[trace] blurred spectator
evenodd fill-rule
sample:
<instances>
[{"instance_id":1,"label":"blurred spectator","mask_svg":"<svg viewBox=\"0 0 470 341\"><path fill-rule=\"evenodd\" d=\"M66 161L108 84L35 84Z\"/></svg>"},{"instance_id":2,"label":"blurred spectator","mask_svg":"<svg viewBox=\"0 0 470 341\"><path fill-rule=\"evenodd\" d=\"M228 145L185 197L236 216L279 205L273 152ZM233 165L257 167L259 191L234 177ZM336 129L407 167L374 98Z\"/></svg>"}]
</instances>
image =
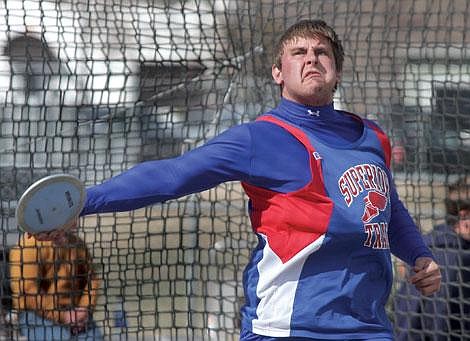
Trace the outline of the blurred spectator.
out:
<instances>
[{"instance_id":1,"label":"blurred spectator","mask_svg":"<svg viewBox=\"0 0 470 341\"><path fill-rule=\"evenodd\" d=\"M92 321L92 312L96 304L99 282L96 278L93 269L90 256L85 244L77 235L70 231L62 233L62 238L58 238L54 241L39 241L27 234L22 235L17 246L10 250L10 268L13 308L19 311L19 317L18 321L21 334L29 340L99 340L103 338Z\"/></svg>"},{"instance_id":2,"label":"blurred spectator","mask_svg":"<svg viewBox=\"0 0 470 341\"><path fill-rule=\"evenodd\" d=\"M441 266L442 276L441 290L432 297L422 297L410 283L404 282L393 299L396 334L397 340L470 340L470 176L462 179L449 187L448 197L445 201L447 214L446 223L435 227L432 232L425 236L425 241L432 250L437 262Z\"/></svg>"},{"instance_id":3,"label":"blurred spectator","mask_svg":"<svg viewBox=\"0 0 470 341\"><path fill-rule=\"evenodd\" d=\"M392 164L395 170L403 170L405 166L406 156L406 150L404 145L402 141L398 140L393 143L392 147L391 156Z\"/></svg>"}]
</instances>

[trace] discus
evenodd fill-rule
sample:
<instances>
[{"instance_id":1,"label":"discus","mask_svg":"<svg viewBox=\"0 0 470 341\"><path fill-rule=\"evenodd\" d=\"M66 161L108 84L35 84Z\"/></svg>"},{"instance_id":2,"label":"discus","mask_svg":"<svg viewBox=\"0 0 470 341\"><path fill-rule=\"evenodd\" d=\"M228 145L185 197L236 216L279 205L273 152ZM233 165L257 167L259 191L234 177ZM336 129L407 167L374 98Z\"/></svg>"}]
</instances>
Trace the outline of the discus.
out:
<instances>
[{"instance_id":1,"label":"discus","mask_svg":"<svg viewBox=\"0 0 470 341\"><path fill-rule=\"evenodd\" d=\"M19 200L16 210L16 218L19 230L33 234L43 232L48 232L60 229L67 229L73 227L84 205L86 197L85 185L77 178L71 175L63 174L57 174L48 176L37 181L30 186L23 194Z\"/></svg>"}]
</instances>

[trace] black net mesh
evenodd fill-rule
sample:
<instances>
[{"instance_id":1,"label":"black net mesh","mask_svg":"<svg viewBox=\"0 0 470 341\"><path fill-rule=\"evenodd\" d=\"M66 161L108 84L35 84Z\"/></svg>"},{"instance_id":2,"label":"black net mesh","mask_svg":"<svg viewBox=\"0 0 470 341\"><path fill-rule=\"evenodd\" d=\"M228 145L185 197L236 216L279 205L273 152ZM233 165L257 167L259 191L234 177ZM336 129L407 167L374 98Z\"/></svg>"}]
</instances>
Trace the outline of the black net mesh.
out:
<instances>
[{"instance_id":1,"label":"black net mesh","mask_svg":"<svg viewBox=\"0 0 470 341\"><path fill-rule=\"evenodd\" d=\"M9 287L8 250L18 242L19 234L14 216L18 198L32 182L51 173L71 173L91 186L142 161L176 156L197 146L231 126L251 120L278 103L279 91L271 79L272 47L283 31L300 18L322 18L333 26L342 39L346 53L342 81L336 95L337 107L377 120L392 139L395 180L399 193L424 233L448 221L445 200L451 194L468 201L468 180L460 191L450 193L449 185L470 174L470 67L469 4L467 0L289 1L256 0L74 1L33 1L9 0L0 2L0 162L1 248L2 315L0 333L7 339L21 339L21 323L12 312ZM89 250L100 285L93 319L104 338L128 340L237 340L239 329L239 308L243 304L242 273L255 239L247 218L246 199L238 183L226 183L208 191L131 212L89 216L81 220L79 234ZM469 325L469 254L465 240L453 239L453 243L436 246L438 252L451 252L444 286L445 296L404 309L403 299L409 303L414 297L402 283L405 274L399 262L389 312L398 332L412 330L419 338L428 335L450 339L451 332L463 339Z\"/></svg>"}]
</instances>

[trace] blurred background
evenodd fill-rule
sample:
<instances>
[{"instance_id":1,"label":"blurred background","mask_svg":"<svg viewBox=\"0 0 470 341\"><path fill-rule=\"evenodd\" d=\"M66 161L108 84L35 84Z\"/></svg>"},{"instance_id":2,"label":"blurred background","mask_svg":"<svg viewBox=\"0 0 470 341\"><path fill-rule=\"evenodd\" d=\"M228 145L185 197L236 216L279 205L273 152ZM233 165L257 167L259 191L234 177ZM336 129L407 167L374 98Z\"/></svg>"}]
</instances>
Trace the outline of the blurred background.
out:
<instances>
[{"instance_id":1,"label":"blurred background","mask_svg":"<svg viewBox=\"0 0 470 341\"><path fill-rule=\"evenodd\" d=\"M4 266L8 249L18 241L18 231L14 214L18 198L31 183L46 175L64 172L75 175L89 185L95 184L142 161L176 156L201 144L232 125L250 121L276 105L280 97L278 88L271 79L272 47L284 30L299 19L320 18L332 25L342 39L346 54L342 82L336 94L336 107L378 121L392 140L392 165L396 184L400 194L423 233L430 233L435 225L446 223L448 186L470 173L470 22L470 4L465 0L357 0L351 1L283 0L187 0L95 0L51 1L5 0L0 3L0 167L1 252ZM107 338L126 340L229 340L238 338L238 310L243 303L242 272L256 239L247 218L246 199L238 183L227 183L208 191L128 213L89 216L81 220L79 233L92 253L98 275L102 280L94 319Z\"/></svg>"}]
</instances>

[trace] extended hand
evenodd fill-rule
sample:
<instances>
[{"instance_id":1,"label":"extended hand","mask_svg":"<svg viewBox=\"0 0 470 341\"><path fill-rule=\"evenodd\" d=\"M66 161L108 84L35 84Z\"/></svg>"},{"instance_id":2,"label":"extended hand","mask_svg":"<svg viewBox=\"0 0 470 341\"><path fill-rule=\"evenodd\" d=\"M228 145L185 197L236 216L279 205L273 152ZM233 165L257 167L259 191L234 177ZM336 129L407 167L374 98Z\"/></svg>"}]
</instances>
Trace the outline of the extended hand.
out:
<instances>
[{"instance_id":1,"label":"extended hand","mask_svg":"<svg viewBox=\"0 0 470 341\"><path fill-rule=\"evenodd\" d=\"M416 259L414 267L413 266L414 275L410 277L409 282L415 286L417 290L421 292L424 296L429 296L440 290L441 281L441 275L439 267L433 259L429 257L420 257Z\"/></svg>"},{"instance_id":2,"label":"extended hand","mask_svg":"<svg viewBox=\"0 0 470 341\"><path fill-rule=\"evenodd\" d=\"M64 230L60 229L61 230L55 230L47 232L40 232L33 234L28 233L28 237L31 235L33 235L37 241L52 241L56 243L57 244L64 244L66 241L66 234Z\"/></svg>"},{"instance_id":3,"label":"extended hand","mask_svg":"<svg viewBox=\"0 0 470 341\"><path fill-rule=\"evenodd\" d=\"M70 224L59 229L54 230L46 232L40 232L32 234L28 233L28 237L32 235L34 236L36 240L41 241L51 241L58 245L62 245L67 243L67 232L74 229L78 228L79 224L78 218Z\"/></svg>"}]
</instances>

